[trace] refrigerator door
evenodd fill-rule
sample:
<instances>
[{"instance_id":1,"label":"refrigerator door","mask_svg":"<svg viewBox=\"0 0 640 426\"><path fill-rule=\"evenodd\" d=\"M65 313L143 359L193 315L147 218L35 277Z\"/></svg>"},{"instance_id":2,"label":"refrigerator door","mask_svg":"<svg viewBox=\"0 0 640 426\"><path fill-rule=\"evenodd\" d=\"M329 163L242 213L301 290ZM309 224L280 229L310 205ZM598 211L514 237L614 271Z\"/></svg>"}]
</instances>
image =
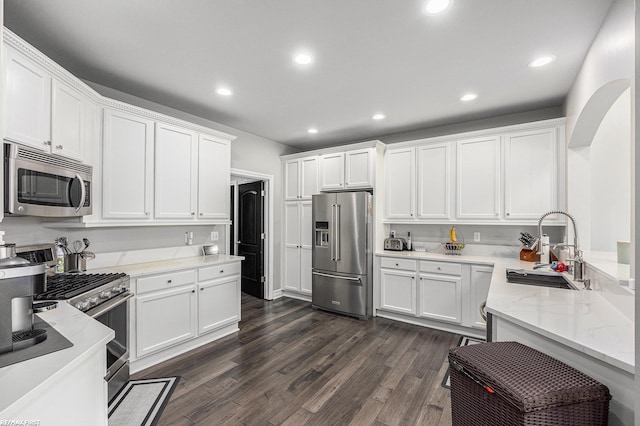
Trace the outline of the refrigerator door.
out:
<instances>
[{"instance_id":1,"label":"refrigerator door","mask_svg":"<svg viewBox=\"0 0 640 426\"><path fill-rule=\"evenodd\" d=\"M336 193L330 194L320 194L312 196L312 225L313 229L312 260L312 268L327 271L335 271L334 248L333 236L335 235L333 224L336 201Z\"/></svg>"},{"instance_id":2,"label":"refrigerator door","mask_svg":"<svg viewBox=\"0 0 640 426\"><path fill-rule=\"evenodd\" d=\"M366 192L347 192L336 194L337 201L333 210L333 235L329 236L333 238L333 249L335 264L335 272L347 274L366 275L368 264L368 228L371 217L371 195Z\"/></svg>"},{"instance_id":3,"label":"refrigerator door","mask_svg":"<svg viewBox=\"0 0 640 426\"><path fill-rule=\"evenodd\" d=\"M313 299L312 306L317 308L356 316L361 319L367 319L370 311L371 313L371 307L369 290L370 286L367 280L367 276L359 275L349 275L329 273L313 270L312 291Z\"/></svg>"}]
</instances>

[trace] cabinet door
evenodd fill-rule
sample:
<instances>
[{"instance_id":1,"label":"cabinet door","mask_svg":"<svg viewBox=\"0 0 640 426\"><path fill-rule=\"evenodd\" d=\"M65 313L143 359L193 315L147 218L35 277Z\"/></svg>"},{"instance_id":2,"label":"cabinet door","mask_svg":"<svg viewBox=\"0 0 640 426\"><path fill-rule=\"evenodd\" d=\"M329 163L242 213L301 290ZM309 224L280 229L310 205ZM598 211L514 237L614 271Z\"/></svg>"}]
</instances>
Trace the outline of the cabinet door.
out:
<instances>
[{"instance_id":1,"label":"cabinet door","mask_svg":"<svg viewBox=\"0 0 640 426\"><path fill-rule=\"evenodd\" d=\"M321 156L321 190L335 190L344 188L344 153L335 153Z\"/></svg>"},{"instance_id":2,"label":"cabinet door","mask_svg":"<svg viewBox=\"0 0 640 426\"><path fill-rule=\"evenodd\" d=\"M462 297L461 293L462 281L461 277L434 274L420 274L419 293L419 316L455 323L461 323L461 313Z\"/></svg>"},{"instance_id":3,"label":"cabinet door","mask_svg":"<svg viewBox=\"0 0 640 426\"><path fill-rule=\"evenodd\" d=\"M285 200L295 200L300 198L300 162L299 158L294 160L289 160L285 161L284 170L285 175L284 178L284 196Z\"/></svg>"},{"instance_id":4,"label":"cabinet door","mask_svg":"<svg viewBox=\"0 0 640 426\"><path fill-rule=\"evenodd\" d=\"M498 219L499 213L500 187L500 137L494 136L458 141L456 154L457 158L456 170L457 180L457 219Z\"/></svg>"},{"instance_id":5,"label":"cabinet door","mask_svg":"<svg viewBox=\"0 0 640 426\"><path fill-rule=\"evenodd\" d=\"M5 139L29 145L44 151L50 151L51 89L51 79L45 70L21 55L14 49L7 46L5 51L6 55L5 68L5 103L3 108L5 116Z\"/></svg>"},{"instance_id":6,"label":"cabinet door","mask_svg":"<svg viewBox=\"0 0 640 426\"><path fill-rule=\"evenodd\" d=\"M416 287L415 272L411 271L400 271L381 269L381 280L380 284L381 308L387 310L407 314L416 315Z\"/></svg>"},{"instance_id":7,"label":"cabinet door","mask_svg":"<svg viewBox=\"0 0 640 426\"><path fill-rule=\"evenodd\" d=\"M504 161L505 183L505 219L538 219L543 213L557 209L557 130L553 128L509 134L505 136L505 156Z\"/></svg>"},{"instance_id":8,"label":"cabinet door","mask_svg":"<svg viewBox=\"0 0 640 426\"><path fill-rule=\"evenodd\" d=\"M209 135L200 134L198 146L198 219L215 219L222 220L229 219L230 185L230 149L229 142Z\"/></svg>"},{"instance_id":9,"label":"cabinet door","mask_svg":"<svg viewBox=\"0 0 640 426\"><path fill-rule=\"evenodd\" d=\"M473 327L485 329L486 323L480 313L480 307L487 300L493 269L492 267L471 265L471 304L470 308L472 313L471 317L473 322L471 324Z\"/></svg>"},{"instance_id":10,"label":"cabinet door","mask_svg":"<svg viewBox=\"0 0 640 426\"><path fill-rule=\"evenodd\" d=\"M390 219L414 219L415 205L415 148L402 148L387 151L385 166L386 194L386 216Z\"/></svg>"},{"instance_id":11,"label":"cabinet door","mask_svg":"<svg viewBox=\"0 0 640 426\"><path fill-rule=\"evenodd\" d=\"M197 137L196 132L162 123L156 123L155 148L155 217L167 219L195 219L197 188Z\"/></svg>"},{"instance_id":12,"label":"cabinet door","mask_svg":"<svg viewBox=\"0 0 640 426\"><path fill-rule=\"evenodd\" d=\"M83 131L85 108L85 101L81 94L65 84L54 79L52 84L51 127L51 152L78 160L83 160L83 145L85 142L83 139Z\"/></svg>"},{"instance_id":13,"label":"cabinet door","mask_svg":"<svg viewBox=\"0 0 640 426\"><path fill-rule=\"evenodd\" d=\"M312 275L312 242L313 238L312 219L312 202L310 201L299 202L300 210L300 227L299 231L300 239L300 292L307 294L311 294L312 290L312 283L311 279Z\"/></svg>"},{"instance_id":14,"label":"cabinet door","mask_svg":"<svg viewBox=\"0 0 640 426\"><path fill-rule=\"evenodd\" d=\"M136 332L137 356L141 357L190 339L196 336L196 300L195 289L193 285L155 292L141 296L137 296L136 305Z\"/></svg>"},{"instance_id":15,"label":"cabinet door","mask_svg":"<svg viewBox=\"0 0 640 426\"><path fill-rule=\"evenodd\" d=\"M298 291L300 290L300 273L301 269L300 260L300 248L301 244L300 223L301 217L299 209L299 202L286 202L284 209L284 228L285 232L284 239L285 247L284 264L284 289Z\"/></svg>"},{"instance_id":16,"label":"cabinet door","mask_svg":"<svg viewBox=\"0 0 640 426\"><path fill-rule=\"evenodd\" d=\"M148 220L152 218L153 182L153 172L154 122L131 114L115 110L104 109L103 171L103 218L108 219L141 219Z\"/></svg>"},{"instance_id":17,"label":"cabinet door","mask_svg":"<svg viewBox=\"0 0 640 426\"><path fill-rule=\"evenodd\" d=\"M319 161L317 156L305 158L300 160L300 199L311 199L312 195L319 193L318 186L318 165Z\"/></svg>"},{"instance_id":18,"label":"cabinet door","mask_svg":"<svg viewBox=\"0 0 640 426\"><path fill-rule=\"evenodd\" d=\"M240 317L239 307L240 289L239 285L240 279L239 275L235 275L219 279L198 284L198 333L202 334L239 321Z\"/></svg>"},{"instance_id":19,"label":"cabinet door","mask_svg":"<svg viewBox=\"0 0 640 426\"><path fill-rule=\"evenodd\" d=\"M418 191L418 214L419 218L428 219L449 219L451 202L450 195L451 190L450 185L451 168L450 166L451 158L450 154L451 144L441 144L424 146L417 148L418 162L418 177L417 181Z\"/></svg>"},{"instance_id":20,"label":"cabinet door","mask_svg":"<svg viewBox=\"0 0 640 426\"><path fill-rule=\"evenodd\" d=\"M373 187L373 181L374 177L373 168L374 167L373 160L373 149L360 149L362 150L347 151L345 154L345 175L344 184L346 188L369 188Z\"/></svg>"}]
</instances>

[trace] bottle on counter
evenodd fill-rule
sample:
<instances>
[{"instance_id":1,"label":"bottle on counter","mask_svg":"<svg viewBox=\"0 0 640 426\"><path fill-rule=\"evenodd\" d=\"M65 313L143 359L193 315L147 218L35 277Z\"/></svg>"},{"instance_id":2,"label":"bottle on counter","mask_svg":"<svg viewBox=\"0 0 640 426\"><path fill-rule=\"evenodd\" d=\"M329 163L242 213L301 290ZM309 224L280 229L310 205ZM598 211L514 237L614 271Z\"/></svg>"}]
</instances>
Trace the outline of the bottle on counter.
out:
<instances>
[{"instance_id":1,"label":"bottle on counter","mask_svg":"<svg viewBox=\"0 0 640 426\"><path fill-rule=\"evenodd\" d=\"M65 271L65 254L61 246L57 245L55 251L56 255L56 273L64 273Z\"/></svg>"},{"instance_id":2,"label":"bottle on counter","mask_svg":"<svg viewBox=\"0 0 640 426\"><path fill-rule=\"evenodd\" d=\"M412 245L411 234L412 233L408 232L407 243L407 250L411 251L412 249Z\"/></svg>"}]
</instances>

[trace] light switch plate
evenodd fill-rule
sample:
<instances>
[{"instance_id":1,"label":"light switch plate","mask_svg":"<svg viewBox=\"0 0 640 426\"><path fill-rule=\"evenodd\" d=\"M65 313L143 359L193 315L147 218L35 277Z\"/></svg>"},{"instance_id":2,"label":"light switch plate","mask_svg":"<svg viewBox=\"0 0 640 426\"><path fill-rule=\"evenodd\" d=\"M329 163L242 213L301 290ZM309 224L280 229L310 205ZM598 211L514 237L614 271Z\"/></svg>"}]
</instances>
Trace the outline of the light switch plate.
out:
<instances>
[{"instance_id":1,"label":"light switch plate","mask_svg":"<svg viewBox=\"0 0 640 426\"><path fill-rule=\"evenodd\" d=\"M211 232L211 239L212 241L216 241L219 240L219 232L215 231Z\"/></svg>"}]
</instances>

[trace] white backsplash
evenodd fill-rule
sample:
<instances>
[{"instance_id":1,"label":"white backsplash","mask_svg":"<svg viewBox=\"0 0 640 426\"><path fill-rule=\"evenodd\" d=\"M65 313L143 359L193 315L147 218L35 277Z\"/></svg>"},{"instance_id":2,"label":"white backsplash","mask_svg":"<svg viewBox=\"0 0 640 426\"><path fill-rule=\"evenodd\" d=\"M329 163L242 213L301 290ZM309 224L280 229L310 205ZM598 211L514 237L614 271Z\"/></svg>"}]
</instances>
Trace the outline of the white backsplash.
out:
<instances>
[{"instance_id":1,"label":"white backsplash","mask_svg":"<svg viewBox=\"0 0 640 426\"><path fill-rule=\"evenodd\" d=\"M202 255L202 246L191 245L193 246L183 246L149 249L110 252L100 253L95 259L87 261L87 271L108 267L153 262L198 256Z\"/></svg>"}]
</instances>

